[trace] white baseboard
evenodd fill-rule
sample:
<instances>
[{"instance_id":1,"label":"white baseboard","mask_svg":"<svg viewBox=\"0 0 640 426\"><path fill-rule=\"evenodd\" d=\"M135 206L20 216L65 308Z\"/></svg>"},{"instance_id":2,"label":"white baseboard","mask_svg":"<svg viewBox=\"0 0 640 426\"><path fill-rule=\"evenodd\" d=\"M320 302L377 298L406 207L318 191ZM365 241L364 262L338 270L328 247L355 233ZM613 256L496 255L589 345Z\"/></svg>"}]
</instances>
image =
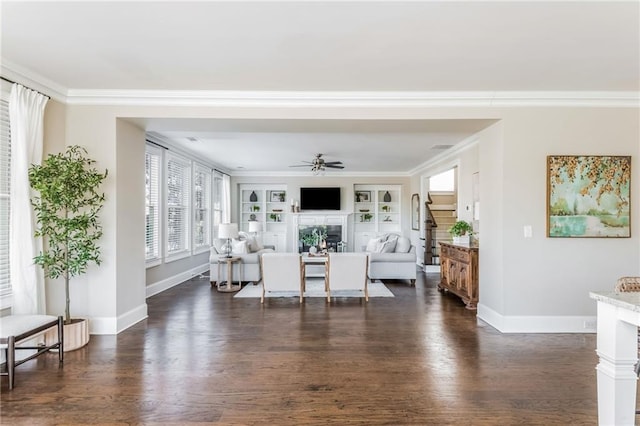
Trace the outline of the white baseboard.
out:
<instances>
[{"instance_id":1,"label":"white baseboard","mask_svg":"<svg viewBox=\"0 0 640 426\"><path fill-rule=\"evenodd\" d=\"M478 304L477 317L502 333L596 333L596 316L505 316L482 304Z\"/></svg>"},{"instance_id":2,"label":"white baseboard","mask_svg":"<svg viewBox=\"0 0 640 426\"><path fill-rule=\"evenodd\" d=\"M117 317L94 317L90 318L89 323L90 335L115 335L137 323L147 318L147 306L145 302L137 307Z\"/></svg>"},{"instance_id":3,"label":"white baseboard","mask_svg":"<svg viewBox=\"0 0 640 426\"><path fill-rule=\"evenodd\" d=\"M441 272L440 265L424 265L423 270L426 273L439 273Z\"/></svg>"},{"instance_id":4,"label":"white baseboard","mask_svg":"<svg viewBox=\"0 0 640 426\"><path fill-rule=\"evenodd\" d=\"M89 323L91 335L114 335L119 333L137 323L147 318L147 305L144 303L137 307L117 317L91 317ZM209 262L146 287L146 297L149 297L181 283L209 270Z\"/></svg>"},{"instance_id":5,"label":"white baseboard","mask_svg":"<svg viewBox=\"0 0 640 426\"><path fill-rule=\"evenodd\" d=\"M147 298L162 292L168 289L192 278L197 275L209 271L210 265L208 262L199 266L160 281L147 285L146 290L146 296Z\"/></svg>"}]
</instances>

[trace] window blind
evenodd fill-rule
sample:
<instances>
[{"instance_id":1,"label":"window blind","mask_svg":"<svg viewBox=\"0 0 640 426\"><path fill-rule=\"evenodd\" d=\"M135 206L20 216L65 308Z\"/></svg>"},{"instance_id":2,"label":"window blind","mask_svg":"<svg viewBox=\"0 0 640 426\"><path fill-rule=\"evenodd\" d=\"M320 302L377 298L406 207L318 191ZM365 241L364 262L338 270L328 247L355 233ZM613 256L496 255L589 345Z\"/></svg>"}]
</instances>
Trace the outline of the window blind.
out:
<instances>
[{"instance_id":1,"label":"window blind","mask_svg":"<svg viewBox=\"0 0 640 426\"><path fill-rule=\"evenodd\" d=\"M194 197L194 223L193 232L194 248L197 250L210 246L211 200L211 171L203 166L196 164L194 168L194 185L193 189Z\"/></svg>"},{"instance_id":2,"label":"window blind","mask_svg":"<svg viewBox=\"0 0 640 426\"><path fill-rule=\"evenodd\" d=\"M213 192L212 190L213 204L212 208L213 210L213 220L211 233L214 234L213 230L217 230L218 225L223 222L222 221L223 204L222 199L222 189L223 183L222 174L216 172L213 177Z\"/></svg>"},{"instance_id":3,"label":"window blind","mask_svg":"<svg viewBox=\"0 0 640 426\"><path fill-rule=\"evenodd\" d=\"M9 245L9 237L10 189L10 138L9 107L8 103L5 99L0 99L0 297L6 297L11 295L10 265L9 254L10 250Z\"/></svg>"},{"instance_id":4,"label":"window blind","mask_svg":"<svg viewBox=\"0 0 640 426\"><path fill-rule=\"evenodd\" d=\"M167 187L167 195L166 199L167 203L167 236L166 241L167 257L175 256L189 250L189 226L191 179L191 162L183 157L171 153L167 153L166 181Z\"/></svg>"},{"instance_id":5,"label":"window blind","mask_svg":"<svg viewBox=\"0 0 640 426\"><path fill-rule=\"evenodd\" d=\"M145 211L146 215L145 222L145 243L146 249L145 258L148 263L160 259L160 207L159 203L160 183L160 166L162 157L162 153L160 149L147 145L145 156Z\"/></svg>"}]
</instances>

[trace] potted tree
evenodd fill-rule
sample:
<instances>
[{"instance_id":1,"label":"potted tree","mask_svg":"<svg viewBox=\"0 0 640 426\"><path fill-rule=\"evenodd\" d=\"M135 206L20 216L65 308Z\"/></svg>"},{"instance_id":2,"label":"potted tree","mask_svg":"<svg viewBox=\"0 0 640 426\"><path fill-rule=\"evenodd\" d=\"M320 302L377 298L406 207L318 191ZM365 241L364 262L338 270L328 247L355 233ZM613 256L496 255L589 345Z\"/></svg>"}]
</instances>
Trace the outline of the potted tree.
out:
<instances>
[{"instance_id":1,"label":"potted tree","mask_svg":"<svg viewBox=\"0 0 640 426\"><path fill-rule=\"evenodd\" d=\"M456 221L447 231L452 235L454 244L470 244L470 237L473 233L473 229L471 224L465 221Z\"/></svg>"},{"instance_id":2,"label":"potted tree","mask_svg":"<svg viewBox=\"0 0 640 426\"><path fill-rule=\"evenodd\" d=\"M104 203L105 196L97 190L107 175L107 170L101 172L93 168L94 160L86 158L87 151L79 146L70 146L64 153L50 154L41 165L32 165L29 170L29 179L31 187L39 194L31 199L37 219L36 237L43 237L44 250L34 258L35 263L43 267L45 276L51 279L64 278L65 297L64 346L65 351L77 349L87 344L89 340L88 319L72 319L70 312L70 301L69 286L70 278L85 273L90 262L100 266L100 247L96 244L102 235L102 227L97 217Z\"/></svg>"}]
</instances>

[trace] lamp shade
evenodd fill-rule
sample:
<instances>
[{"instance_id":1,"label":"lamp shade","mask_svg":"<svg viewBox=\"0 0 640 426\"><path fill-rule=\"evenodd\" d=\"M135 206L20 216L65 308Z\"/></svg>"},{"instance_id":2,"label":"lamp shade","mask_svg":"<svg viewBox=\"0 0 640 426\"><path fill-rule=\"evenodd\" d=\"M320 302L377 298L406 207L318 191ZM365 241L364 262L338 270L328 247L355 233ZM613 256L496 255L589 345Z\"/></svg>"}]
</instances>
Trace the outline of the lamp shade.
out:
<instances>
[{"instance_id":1,"label":"lamp shade","mask_svg":"<svg viewBox=\"0 0 640 426\"><path fill-rule=\"evenodd\" d=\"M223 239L231 239L238 238L238 223L220 223L218 231L218 238Z\"/></svg>"},{"instance_id":2,"label":"lamp shade","mask_svg":"<svg viewBox=\"0 0 640 426\"><path fill-rule=\"evenodd\" d=\"M262 230L262 223L258 221L249 221L248 230L248 232L253 233L261 232Z\"/></svg>"}]
</instances>

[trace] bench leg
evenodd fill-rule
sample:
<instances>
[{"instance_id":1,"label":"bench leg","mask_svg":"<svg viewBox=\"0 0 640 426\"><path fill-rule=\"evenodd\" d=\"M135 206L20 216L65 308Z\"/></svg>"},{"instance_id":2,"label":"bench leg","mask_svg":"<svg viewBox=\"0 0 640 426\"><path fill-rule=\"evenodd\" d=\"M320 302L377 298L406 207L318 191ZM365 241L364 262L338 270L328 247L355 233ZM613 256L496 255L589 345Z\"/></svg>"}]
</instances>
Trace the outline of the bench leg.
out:
<instances>
[{"instance_id":1,"label":"bench leg","mask_svg":"<svg viewBox=\"0 0 640 426\"><path fill-rule=\"evenodd\" d=\"M6 363L8 375L8 382L9 390L13 389L14 383L15 359L15 336L9 336L7 344L6 357Z\"/></svg>"},{"instance_id":2,"label":"bench leg","mask_svg":"<svg viewBox=\"0 0 640 426\"><path fill-rule=\"evenodd\" d=\"M59 315L58 320L58 341L59 345L58 349L59 357L59 362L63 364L64 352L64 339L63 332L64 334L63 328L64 330L63 323L64 325L63 317Z\"/></svg>"}]
</instances>

